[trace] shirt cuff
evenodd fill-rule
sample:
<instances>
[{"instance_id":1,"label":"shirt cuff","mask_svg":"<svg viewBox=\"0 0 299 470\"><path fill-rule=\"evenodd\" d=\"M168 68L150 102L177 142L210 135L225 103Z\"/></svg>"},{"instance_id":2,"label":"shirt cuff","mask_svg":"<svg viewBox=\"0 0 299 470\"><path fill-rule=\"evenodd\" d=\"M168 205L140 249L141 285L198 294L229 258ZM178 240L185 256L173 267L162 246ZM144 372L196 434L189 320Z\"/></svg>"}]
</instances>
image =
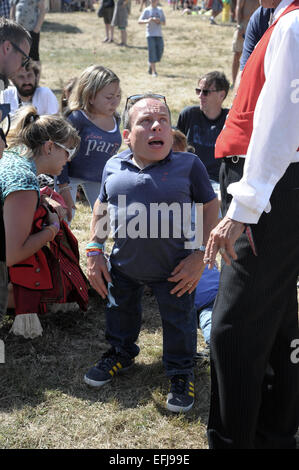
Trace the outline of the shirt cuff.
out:
<instances>
[{"instance_id":1,"label":"shirt cuff","mask_svg":"<svg viewBox=\"0 0 299 470\"><path fill-rule=\"evenodd\" d=\"M233 220L249 224L257 224L259 219L261 215L261 213L252 210L238 201L232 199L231 203L227 212L226 216Z\"/></svg>"}]
</instances>

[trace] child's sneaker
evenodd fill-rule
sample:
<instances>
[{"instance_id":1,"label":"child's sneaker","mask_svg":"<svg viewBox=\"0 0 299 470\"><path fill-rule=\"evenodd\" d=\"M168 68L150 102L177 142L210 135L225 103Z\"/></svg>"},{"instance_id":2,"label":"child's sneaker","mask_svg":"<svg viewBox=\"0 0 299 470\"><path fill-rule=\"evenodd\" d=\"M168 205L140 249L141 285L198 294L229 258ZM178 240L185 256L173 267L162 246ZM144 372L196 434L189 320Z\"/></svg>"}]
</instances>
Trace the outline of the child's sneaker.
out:
<instances>
[{"instance_id":1,"label":"child's sneaker","mask_svg":"<svg viewBox=\"0 0 299 470\"><path fill-rule=\"evenodd\" d=\"M193 374L191 375L176 375L171 378L171 385L170 392L167 398L167 409L173 412L185 412L189 411L192 407L194 403L194 391Z\"/></svg>"},{"instance_id":2,"label":"child's sneaker","mask_svg":"<svg viewBox=\"0 0 299 470\"><path fill-rule=\"evenodd\" d=\"M94 366L86 373L84 377L84 381L89 385L95 387L100 387L108 382L118 373L126 370L133 366L134 360L127 356L118 352L113 347L103 354L103 355L99 362Z\"/></svg>"}]
</instances>

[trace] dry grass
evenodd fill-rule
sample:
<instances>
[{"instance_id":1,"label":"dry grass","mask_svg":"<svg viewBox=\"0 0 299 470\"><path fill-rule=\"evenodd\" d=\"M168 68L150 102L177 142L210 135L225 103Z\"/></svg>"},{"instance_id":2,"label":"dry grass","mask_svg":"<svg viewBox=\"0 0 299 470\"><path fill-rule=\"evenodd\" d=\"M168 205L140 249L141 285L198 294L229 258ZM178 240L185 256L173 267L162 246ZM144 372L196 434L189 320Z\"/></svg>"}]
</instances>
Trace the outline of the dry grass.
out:
<instances>
[{"instance_id":1,"label":"dry grass","mask_svg":"<svg viewBox=\"0 0 299 470\"><path fill-rule=\"evenodd\" d=\"M92 390L83 383L84 372L99 356L106 347L104 335L104 305L98 297L91 297L87 313L79 311L46 315L41 319L44 330L43 336L31 341L9 335L9 330L12 319L7 318L0 331L0 337L4 339L6 350L6 364L0 364L0 448L64 449L68 448L129 449L203 449L208 447L205 434L209 404L209 371L207 367L196 370L196 404L188 416L175 416L165 410L165 399L168 387L161 361L162 353L161 325L155 300L145 295L143 326L139 341L141 349L135 368L130 375L120 377L100 390ZM158 68L159 76L154 79L147 74L147 53L144 27L137 24L139 6L133 4L129 20L128 39L130 47L124 48L100 43L104 35L103 21L93 13L48 14L41 34L42 79L40 84L49 86L59 95L63 83L94 61L110 67L119 75L123 92L122 108L127 95L150 90L165 94L175 121L179 112L185 105L197 102L193 91L199 75L212 69L221 69L230 77L232 29L230 25L211 27L205 18L198 16L183 16L163 2L168 24L164 29L165 54ZM88 237L90 218L89 208L80 203L72 228L79 241L81 253ZM202 347L202 338L199 332L198 346ZM81 266L85 267L84 255Z\"/></svg>"}]
</instances>

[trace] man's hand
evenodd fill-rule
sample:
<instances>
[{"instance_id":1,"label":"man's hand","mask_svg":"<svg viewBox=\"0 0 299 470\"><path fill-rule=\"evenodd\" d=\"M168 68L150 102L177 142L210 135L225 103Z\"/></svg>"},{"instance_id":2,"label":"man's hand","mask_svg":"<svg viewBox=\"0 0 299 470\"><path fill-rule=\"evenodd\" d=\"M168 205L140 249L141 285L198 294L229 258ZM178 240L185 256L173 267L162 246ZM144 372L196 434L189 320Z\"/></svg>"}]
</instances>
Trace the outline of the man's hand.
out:
<instances>
[{"instance_id":1,"label":"man's hand","mask_svg":"<svg viewBox=\"0 0 299 470\"><path fill-rule=\"evenodd\" d=\"M236 241L244 231L245 227L243 223L233 220L225 216L217 226L211 231L209 239L205 251L204 262L209 265L209 270L213 267L215 263L217 253L219 251L224 260L227 265L231 265L231 259L237 259L237 256L234 247Z\"/></svg>"},{"instance_id":2,"label":"man's hand","mask_svg":"<svg viewBox=\"0 0 299 470\"><path fill-rule=\"evenodd\" d=\"M200 251L196 251L185 258L177 265L171 274L171 277L168 278L168 281L172 282L177 283L175 287L171 290L170 294L176 294L178 298L187 292L190 294L195 290L205 268L205 265L203 261L203 257L204 253Z\"/></svg>"},{"instance_id":3,"label":"man's hand","mask_svg":"<svg viewBox=\"0 0 299 470\"><path fill-rule=\"evenodd\" d=\"M87 276L92 286L100 295L104 300L108 294L107 283L112 282L112 280L108 271L105 257L101 254L87 258Z\"/></svg>"}]
</instances>

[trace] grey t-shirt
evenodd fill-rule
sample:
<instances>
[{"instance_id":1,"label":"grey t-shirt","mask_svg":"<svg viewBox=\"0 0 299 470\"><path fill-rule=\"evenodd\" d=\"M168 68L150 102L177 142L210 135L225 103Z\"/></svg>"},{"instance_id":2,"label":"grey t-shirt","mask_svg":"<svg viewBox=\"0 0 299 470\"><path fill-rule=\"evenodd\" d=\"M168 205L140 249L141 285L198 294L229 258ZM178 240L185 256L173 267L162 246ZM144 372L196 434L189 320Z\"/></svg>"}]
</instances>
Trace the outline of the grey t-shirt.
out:
<instances>
[{"instance_id":1,"label":"grey t-shirt","mask_svg":"<svg viewBox=\"0 0 299 470\"><path fill-rule=\"evenodd\" d=\"M159 7L154 8L150 7L146 7L140 16L139 20L145 20L150 18L153 17L159 18L161 22L165 22L165 16L163 10ZM146 37L153 36L162 36L162 31L161 24L156 24L155 22L151 22L146 25Z\"/></svg>"},{"instance_id":2,"label":"grey t-shirt","mask_svg":"<svg viewBox=\"0 0 299 470\"><path fill-rule=\"evenodd\" d=\"M16 22L24 27L27 31L31 31L35 28L39 14L39 6L40 0L10 0L10 6L16 6Z\"/></svg>"}]
</instances>

